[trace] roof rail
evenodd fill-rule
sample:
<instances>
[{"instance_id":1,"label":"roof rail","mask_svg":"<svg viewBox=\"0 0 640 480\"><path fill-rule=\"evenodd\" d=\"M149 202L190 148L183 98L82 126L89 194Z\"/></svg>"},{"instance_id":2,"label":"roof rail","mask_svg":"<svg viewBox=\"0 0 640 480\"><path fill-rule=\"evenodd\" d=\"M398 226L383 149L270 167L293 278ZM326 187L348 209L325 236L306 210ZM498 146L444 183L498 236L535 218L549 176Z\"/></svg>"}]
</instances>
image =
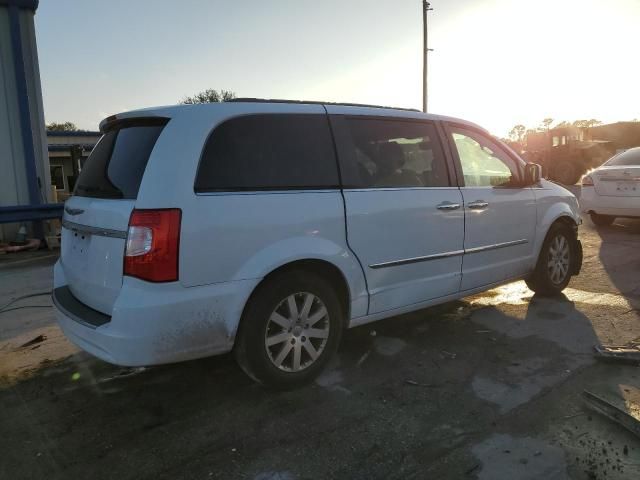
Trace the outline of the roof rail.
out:
<instances>
[{"instance_id":1,"label":"roof rail","mask_svg":"<svg viewBox=\"0 0 640 480\"><path fill-rule=\"evenodd\" d=\"M400 110L416 112L420 112L420 110L411 108L394 107L378 105L353 103L316 101L297 100L279 99L269 99L259 98L243 97L241 98L235 98L225 101L229 102L248 103L279 103L302 104L334 105L342 106L376 108Z\"/></svg>"}]
</instances>

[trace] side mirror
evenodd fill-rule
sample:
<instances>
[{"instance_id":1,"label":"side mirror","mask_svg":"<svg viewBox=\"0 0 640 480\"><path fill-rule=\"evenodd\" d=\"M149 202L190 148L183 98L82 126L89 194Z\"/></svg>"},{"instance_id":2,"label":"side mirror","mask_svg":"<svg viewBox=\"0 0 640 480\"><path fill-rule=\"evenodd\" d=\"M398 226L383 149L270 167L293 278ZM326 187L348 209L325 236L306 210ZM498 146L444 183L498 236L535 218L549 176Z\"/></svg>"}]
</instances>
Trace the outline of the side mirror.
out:
<instances>
[{"instance_id":1,"label":"side mirror","mask_svg":"<svg viewBox=\"0 0 640 480\"><path fill-rule=\"evenodd\" d=\"M540 182L542 175L542 166L538 164L532 163L526 163L524 170L524 185L527 186L534 185Z\"/></svg>"}]
</instances>

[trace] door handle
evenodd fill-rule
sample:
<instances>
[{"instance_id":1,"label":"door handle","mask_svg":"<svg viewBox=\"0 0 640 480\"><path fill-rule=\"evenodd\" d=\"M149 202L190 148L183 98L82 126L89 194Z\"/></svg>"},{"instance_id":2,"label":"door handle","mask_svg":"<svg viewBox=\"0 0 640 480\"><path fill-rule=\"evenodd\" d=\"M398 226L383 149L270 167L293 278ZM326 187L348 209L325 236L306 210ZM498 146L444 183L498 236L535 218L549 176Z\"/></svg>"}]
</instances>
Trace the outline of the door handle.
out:
<instances>
[{"instance_id":1,"label":"door handle","mask_svg":"<svg viewBox=\"0 0 640 480\"><path fill-rule=\"evenodd\" d=\"M450 211L451 210L455 210L459 209L461 205L458 203L444 202L440 204L435 207L440 210Z\"/></svg>"},{"instance_id":2,"label":"door handle","mask_svg":"<svg viewBox=\"0 0 640 480\"><path fill-rule=\"evenodd\" d=\"M474 201L476 202L472 202L467 205L469 209L477 210L481 210L487 208L489 204L487 203L489 202L481 201Z\"/></svg>"}]
</instances>

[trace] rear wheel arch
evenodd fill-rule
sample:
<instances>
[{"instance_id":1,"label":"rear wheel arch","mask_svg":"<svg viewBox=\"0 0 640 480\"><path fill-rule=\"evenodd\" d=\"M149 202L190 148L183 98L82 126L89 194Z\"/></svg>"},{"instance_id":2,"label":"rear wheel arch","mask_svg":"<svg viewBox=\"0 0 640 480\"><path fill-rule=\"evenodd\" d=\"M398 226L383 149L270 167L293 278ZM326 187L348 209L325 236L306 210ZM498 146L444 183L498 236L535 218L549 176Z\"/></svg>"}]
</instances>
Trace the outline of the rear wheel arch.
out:
<instances>
[{"instance_id":1,"label":"rear wheel arch","mask_svg":"<svg viewBox=\"0 0 640 480\"><path fill-rule=\"evenodd\" d=\"M259 290L279 276L291 272L307 272L315 274L327 280L333 287L340 302L346 325L350 317L351 295L348 282L345 275L339 267L332 263L325 260L315 259L304 259L302 260L296 260L282 265L274 269L270 272L256 285L245 303L243 310L243 315L249 303Z\"/></svg>"},{"instance_id":2,"label":"rear wheel arch","mask_svg":"<svg viewBox=\"0 0 640 480\"><path fill-rule=\"evenodd\" d=\"M308 382L317 376L336 351L344 328L348 323L349 299L349 287L343 274L338 267L324 260L298 260L282 265L266 275L254 289L245 304L235 338L233 351L239 365L251 378L265 385L278 388L287 388ZM298 315L299 310L292 311L290 305L288 314L278 306L291 299L302 307L296 297L304 299L313 298L317 309L323 307L323 316L305 325L307 317ZM318 335L318 320L325 322L326 336ZM270 314L273 304L280 315L278 320ZM306 362L300 371L301 359ZM282 324L286 320L292 321L288 325ZM317 338L326 338L319 344ZM307 308L306 316L312 307ZM279 348L279 353L272 351ZM271 330L275 326L275 333Z\"/></svg>"}]
</instances>

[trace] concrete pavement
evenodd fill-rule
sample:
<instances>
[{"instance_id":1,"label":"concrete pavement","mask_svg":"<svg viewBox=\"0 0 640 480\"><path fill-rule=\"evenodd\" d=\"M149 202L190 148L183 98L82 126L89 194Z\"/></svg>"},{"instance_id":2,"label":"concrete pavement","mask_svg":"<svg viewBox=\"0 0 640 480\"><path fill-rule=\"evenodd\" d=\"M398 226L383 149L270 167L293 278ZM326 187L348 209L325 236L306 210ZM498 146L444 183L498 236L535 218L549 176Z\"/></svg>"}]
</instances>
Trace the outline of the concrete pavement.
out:
<instances>
[{"instance_id":1,"label":"concrete pavement","mask_svg":"<svg viewBox=\"0 0 640 480\"><path fill-rule=\"evenodd\" d=\"M596 363L591 355L594 343L623 343L640 339L640 222L625 220L598 230L586 219L580 234L586 251L582 275L573 279L563 297L548 299L535 297L521 281L460 301L348 330L334 363L313 385L290 392L271 393L250 382L228 356L147 369L125 370L104 363L76 350L60 334L47 308L17 310L0 316L0 478L128 478L361 479L383 478L576 479L628 479L640 477L640 440L616 424L584 408L579 395L586 388L619 403L631 413L640 407L639 367ZM51 288L51 258L0 268L0 305L14 295ZM36 349L16 347L41 333L48 337ZM49 299L40 296L21 303L46 304Z\"/></svg>"}]
</instances>

